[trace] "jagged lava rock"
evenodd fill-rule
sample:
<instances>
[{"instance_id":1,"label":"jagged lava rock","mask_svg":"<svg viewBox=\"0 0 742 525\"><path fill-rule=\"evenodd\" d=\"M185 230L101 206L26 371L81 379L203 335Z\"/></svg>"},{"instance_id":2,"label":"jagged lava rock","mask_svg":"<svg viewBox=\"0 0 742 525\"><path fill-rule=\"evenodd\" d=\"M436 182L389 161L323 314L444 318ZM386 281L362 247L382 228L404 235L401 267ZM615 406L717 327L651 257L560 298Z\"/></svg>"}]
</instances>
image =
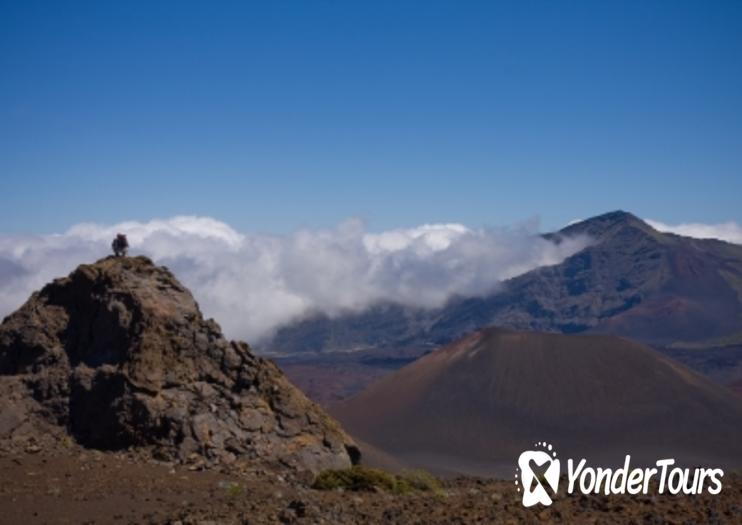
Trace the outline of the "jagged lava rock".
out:
<instances>
[{"instance_id":1,"label":"jagged lava rock","mask_svg":"<svg viewBox=\"0 0 742 525\"><path fill-rule=\"evenodd\" d=\"M57 279L32 296L19 310L4 319L0 329L0 438L13 438L34 428L64 429L82 446L107 450L142 447L161 459L227 464L240 460L282 464L294 469L316 472L324 468L343 468L360 459L358 450L339 425L291 384L274 364L253 354L246 343L226 341L214 320L204 320L194 297L166 268L157 266L145 257L118 258L109 257L90 265L81 265L66 278Z\"/></svg>"}]
</instances>

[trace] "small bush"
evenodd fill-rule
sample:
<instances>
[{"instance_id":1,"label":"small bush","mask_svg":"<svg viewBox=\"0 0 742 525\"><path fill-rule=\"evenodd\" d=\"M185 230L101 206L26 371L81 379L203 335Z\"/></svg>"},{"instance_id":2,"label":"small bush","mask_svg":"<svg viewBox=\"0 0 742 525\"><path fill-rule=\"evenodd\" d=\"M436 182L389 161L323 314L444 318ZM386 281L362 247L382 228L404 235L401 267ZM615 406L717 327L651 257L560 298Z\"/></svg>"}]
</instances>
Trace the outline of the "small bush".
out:
<instances>
[{"instance_id":1,"label":"small bush","mask_svg":"<svg viewBox=\"0 0 742 525\"><path fill-rule=\"evenodd\" d=\"M440 491L440 484L437 479L430 474L421 470L407 471L398 476L381 470L356 465L348 469L336 470L327 470L320 473L312 487L319 490L334 490L339 489L351 491L372 491L381 490L392 493L399 494L417 490L422 491L431 491L436 492Z\"/></svg>"},{"instance_id":2,"label":"small bush","mask_svg":"<svg viewBox=\"0 0 742 525\"><path fill-rule=\"evenodd\" d=\"M239 483L228 481L220 481L218 485L220 488L224 489L226 494L231 498L235 498L241 495L243 491L243 487Z\"/></svg>"},{"instance_id":3,"label":"small bush","mask_svg":"<svg viewBox=\"0 0 742 525\"><path fill-rule=\"evenodd\" d=\"M412 470L407 470L402 472L399 477L410 485L412 489L420 491L428 491L438 494L442 492L442 487L440 481L430 473L422 469L416 469Z\"/></svg>"}]
</instances>

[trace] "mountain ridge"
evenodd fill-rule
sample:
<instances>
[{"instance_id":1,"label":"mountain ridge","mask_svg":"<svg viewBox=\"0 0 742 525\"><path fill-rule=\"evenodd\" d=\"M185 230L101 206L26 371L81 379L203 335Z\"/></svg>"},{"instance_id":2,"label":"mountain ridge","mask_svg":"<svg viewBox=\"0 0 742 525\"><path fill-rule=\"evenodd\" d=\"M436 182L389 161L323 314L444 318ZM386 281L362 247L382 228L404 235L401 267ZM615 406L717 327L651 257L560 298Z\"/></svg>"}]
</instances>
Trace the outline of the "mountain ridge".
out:
<instances>
[{"instance_id":1,"label":"mountain ridge","mask_svg":"<svg viewBox=\"0 0 742 525\"><path fill-rule=\"evenodd\" d=\"M444 306L429 310L390 303L376 304L360 312L350 312L333 318L319 313L283 327L260 350L268 350L295 383L325 406L354 394L390 370L388 365L417 357L486 326L556 333L611 333L641 341L738 392L742 379L742 347L739 342L742 331L742 246L713 239L696 239L658 231L631 213L616 210L541 236L556 243L573 236L590 236L591 242L583 249L555 265L537 268L503 282L494 293L471 297L452 297ZM387 363L383 368L368 365L372 355ZM340 383L325 380L331 373L348 379ZM689 353L682 348L700 350Z\"/></svg>"},{"instance_id":2,"label":"mountain ridge","mask_svg":"<svg viewBox=\"0 0 742 525\"><path fill-rule=\"evenodd\" d=\"M262 347L276 353L316 352L354 348L425 346L444 344L479 328L492 325L521 329L569 333L595 331L630 336L651 344L669 345L679 341L696 341L715 338L742 331L742 246L711 239L697 239L659 232L632 214L624 211L613 211L566 227L545 237L555 242L573 235L588 235L593 240L587 247L558 264L535 269L508 280L494 293L480 297L452 298L441 308L425 310L392 303L376 304L363 311L334 317L318 314L283 327ZM656 310L668 318L666 327L654 320ZM688 318L695 316L696 323L688 323ZM384 327L383 333L375 327Z\"/></svg>"}]
</instances>

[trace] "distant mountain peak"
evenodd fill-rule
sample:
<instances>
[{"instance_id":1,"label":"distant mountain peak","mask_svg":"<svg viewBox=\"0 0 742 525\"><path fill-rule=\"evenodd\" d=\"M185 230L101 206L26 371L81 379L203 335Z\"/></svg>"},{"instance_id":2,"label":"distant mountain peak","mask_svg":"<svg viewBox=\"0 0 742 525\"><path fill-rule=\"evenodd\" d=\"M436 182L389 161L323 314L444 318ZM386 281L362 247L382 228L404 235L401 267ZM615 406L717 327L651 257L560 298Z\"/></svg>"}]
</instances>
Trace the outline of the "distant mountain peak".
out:
<instances>
[{"instance_id":1,"label":"distant mountain peak","mask_svg":"<svg viewBox=\"0 0 742 525\"><path fill-rule=\"evenodd\" d=\"M571 333L591 330L623 335L654 344L668 345L678 342L708 342L742 333L742 246L715 241L696 239L657 231L632 213L617 210L572 224L559 231L541 236L558 244L571 237L584 236L589 241L584 248L555 265L540 267L510 279L492 293L482 296L452 298L443 308L410 312L374 309L335 318L310 318L280 329L267 348L285 353L379 347L394 348L426 348L431 344L446 343L484 326L496 325L520 329Z\"/></svg>"},{"instance_id":2,"label":"distant mountain peak","mask_svg":"<svg viewBox=\"0 0 742 525\"><path fill-rule=\"evenodd\" d=\"M615 210L594 217L587 220L592 221L600 221L612 223L616 224L623 223L632 223L637 221L642 222L638 217L631 213L623 210Z\"/></svg>"},{"instance_id":3,"label":"distant mountain peak","mask_svg":"<svg viewBox=\"0 0 742 525\"><path fill-rule=\"evenodd\" d=\"M638 229L650 235L654 236L659 233L648 224L633 214L622 210L617 210L603 214L572 224L560 230L559 233L563 235L572 235L585 234L595 238L599 238L611 233L629 228Z\"/></svg>"}]
</instances>

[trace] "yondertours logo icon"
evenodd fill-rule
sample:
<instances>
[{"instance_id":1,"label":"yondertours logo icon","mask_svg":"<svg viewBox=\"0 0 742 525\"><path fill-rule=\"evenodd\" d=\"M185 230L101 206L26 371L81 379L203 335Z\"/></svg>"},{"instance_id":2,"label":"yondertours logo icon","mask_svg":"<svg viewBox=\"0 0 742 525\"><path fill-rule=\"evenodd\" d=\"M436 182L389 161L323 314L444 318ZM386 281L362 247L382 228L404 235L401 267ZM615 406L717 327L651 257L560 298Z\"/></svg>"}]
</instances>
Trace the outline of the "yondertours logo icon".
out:
<instances>
[{"instance_id":1,"label":"yondertours logo icon","mask_svg":"<svg viewBox=\"0 0 742 525\"><path fill-rule=\"evenodd\" d=\"M590 467L585 459L576 462L572 459L567 459L567 493L615 495L622 494L649 494L651 481L657 483L657 494L672 494L697 495L706 492L712 495L718 495L722 489L721 479L724 475L722 468L688 468L674 467L675 459L669 458L656 460L654 467L631 467L631 456L626 454L623 466L618 468ZM551 505L558 490L561 472L561 465L553 446L546 442L536 442L533 449L524 451L519 457L515 477L515 482L518 492L522 493L522 503L526 508L539 504L546 506Z\"/></svg>"},{"instance_id":2,"label":"yondertours logo icon","mask_svg":"<svg viewBox=\"0 0 742 525\"><path fill-rule=\"evenodd\" d=\"M552 496L557 493L560 474L560 461L556 458L557 454L552 445L545 442L534 443L536 450L525 451L519 456L515 482L519 492L522 486L523 497L522 502L525 507L529 507L539 503L547 506L552 503Z\"/></svg>"}]
</instances>

